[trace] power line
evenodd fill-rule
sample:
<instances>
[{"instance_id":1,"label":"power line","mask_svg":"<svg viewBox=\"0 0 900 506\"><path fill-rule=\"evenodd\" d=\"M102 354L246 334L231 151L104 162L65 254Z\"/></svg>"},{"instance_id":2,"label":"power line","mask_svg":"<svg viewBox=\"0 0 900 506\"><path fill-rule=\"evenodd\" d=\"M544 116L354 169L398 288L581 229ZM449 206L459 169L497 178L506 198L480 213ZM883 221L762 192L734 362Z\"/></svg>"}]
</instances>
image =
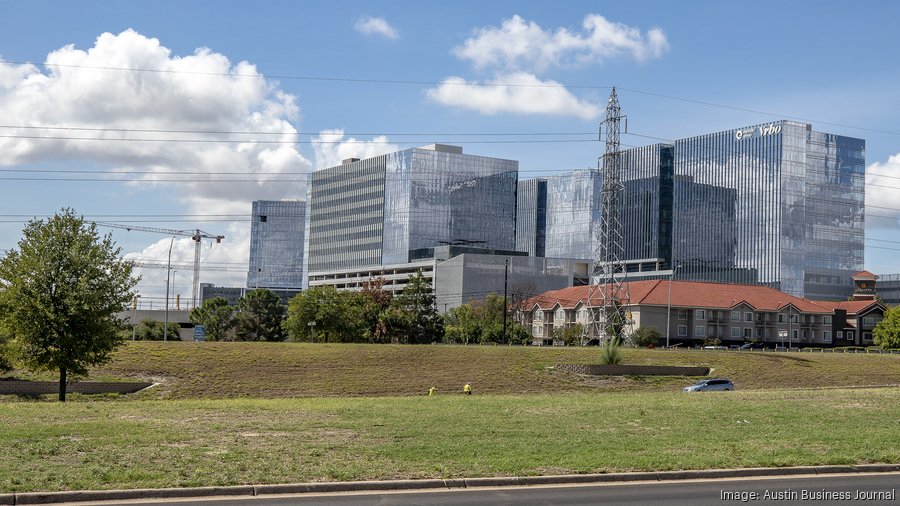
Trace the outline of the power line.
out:
<instances>
[{"instance_id":1,"label":"power line","mask_svg":"<svg viewBox=\"0 0 900 506\"><path fill-rule=\"evenodd\" d=\"M429 86L492 87L531 88L580 89L587 90L610 90L613 86L568 84L562 83L551 84L541 83L523 83L451 81L382 79L320 76L245 74L234 72L207 72L166 69L153 69L107 66L97 66L48 63L44 61L43 66L48 67L85 69L111 71L147 73L176 74L228 77L243 77L261 79L293 80L323 82L341 82L361 84L391 84ZM900 132L819 120L741 107L643 90L617 87L622 91L676 101L773 117L777 117L799 121L822 124L891 135L900 135ZM0 63L19 65L37 65L31 62L0 59Z\"/></svg>"}]
</instances>

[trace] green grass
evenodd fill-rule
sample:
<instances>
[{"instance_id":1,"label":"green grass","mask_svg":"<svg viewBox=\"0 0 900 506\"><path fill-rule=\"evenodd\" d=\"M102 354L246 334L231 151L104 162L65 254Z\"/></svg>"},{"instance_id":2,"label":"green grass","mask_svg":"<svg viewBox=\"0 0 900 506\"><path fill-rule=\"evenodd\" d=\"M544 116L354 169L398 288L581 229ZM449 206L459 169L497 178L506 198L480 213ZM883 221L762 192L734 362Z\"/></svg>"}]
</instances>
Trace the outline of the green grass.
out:
<instances>
[{"instance_id":1,"label":"green grass","mask_svg":"<svg viewBox=\"0 0 900 506\"><path fill-rule=\"evenodd\" d=\"M122 347L108 364L92 370L89 380L138 379L160 383L137 396L146 399L331 397L344 396L390 396L419 395L434 385L439 393L460 392L466 381L472 384L476 394L533 394L567 392L674 391L694 380L681 377L584 377L546 369L560 363L600 363L600 348L549 348L482 346L252 343L172 343L136 342ZM732 379L739 389L900 385L900 355L647 350L623 348L624 364L695 365L713 367L713 375ZM54 379L53 373L30 375L16 372L15 376Z\"/></svg>"},{"instance_id":2,"label":"green grass","mask_svg":"<svg viewBox=\"0 0 900 506\"><path fill-rule=\"evenodd\" d=\"M626 392L541 395L451 395L338 399L100 400L79 399L74 403L0 402L0 492L222 485L339 480L524 475L651 470L900 462L900 388L883 389L750 391L702 394Z\"/></svg>"}]
</instances>

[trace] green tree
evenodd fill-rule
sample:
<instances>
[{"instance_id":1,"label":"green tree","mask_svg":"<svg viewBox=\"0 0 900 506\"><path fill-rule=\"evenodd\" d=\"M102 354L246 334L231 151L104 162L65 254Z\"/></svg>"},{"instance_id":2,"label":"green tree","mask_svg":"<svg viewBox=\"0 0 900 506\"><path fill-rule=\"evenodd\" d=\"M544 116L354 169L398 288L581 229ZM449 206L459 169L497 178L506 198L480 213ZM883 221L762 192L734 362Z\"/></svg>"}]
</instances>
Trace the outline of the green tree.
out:
<instances>
[{"instance_id":1,"label":"green tree","mask_svg":"<svg viewBox=\"0 0 900 506\"><path fill-rule=\"evenodd\" d=\"M490 294L484 299L464 304L450 310L445 320L445 341L465 343L473 342L478 343L486 342L519 344L527 342L531 339L526 329L510 317L506 318L506 328L504 333L504 318L505 307L503 297L497 294Z\"/></svg>"},{"instance_id":2,"label":"green tree","mask_svg":"<svg viewBox=\"0 0 900 506\"><path fill-rule=\"evenodd\" d=\"M285 308L278 296L268 289L256 289L248 292L238 300L235 319L236 327L236 339L242 341L282 341L286 338L282 328L285 312Z\"/></svg>"},{"instance_id":3,"label":"green tree","mask_svg":"<svg viewBox=\"0 0 900 506\"><path fill-rule=\"evenodd\" d=\"M133 334L135 340L152 341L163 341L166 336L165 330L165 323L161 321L151 319L147 319L137 323L133 329L133 333L126 330L124 334L126 339L130 339ZM175 322L168 322L168 340L172 340L176 341L180 340L180 325Z\"/></svg>"},{"instance_id":4,"label":"green tree","mask_svg":"<svg viewBox=\"0 0 900 506\"><path fill-rule=\"evenodd\" d=\"M444 336L443 319L436 309L435 300L430 281L420 273L409 276L406 286L399 296L393 299L391 307L384 311L379 318L379 339L393 342L414 344L429 343L439 340Z\"/></svg>"},{"instance_id":5,"label":"green tree","mask_svg":"<svg viewBox=\"0 0 900 506\"><path fill-rule=\"evenodd\" d=\"M875 345L885 349L894 348L900 348L900 306L886 310L882 321L878 323L873 331L873 341Z\"/></svg>"},{"instance_id":6,"label":"green tree","mask_svg":"<svg viewBox=\"0 0 900 506\"><path fill-rule=\"evenodd\" d=\"M656 346L661 338L661 334L655 327L641 326L632 334L632 341L635 346L642 347Z\"/></svg>"},{"instance_id":7,"label":"green tree","mask_svg":"<svg viewBox=\"0 0 900 506\"><path fill-rule=\"evenodd\" d=\"M121 260L121 248L117 247L109 234L102 237L97 232L96 225L87 223L71 209L64 209L47 220L32 220L25 227L17 249L10 249L0 263L0 308L0 326L18 341L25 365L32 369L59 370L59 401L65 401L68 377L86 375L88 367L105 362L124 339L120 332L123 324L116 316L132 299L131 291L138 281L132 274L132 263Z\"/></svg>"},{"instance_id":8,"label":"green tree","mask_svg":"<svg viewBox=\"0 0 900 506\"><path fill-rule=\"evenodd\" d=\"M582 324L575 324L561 328L555 328L553 331L553 338L561 340L567 346L573 346L581 344L584 328Z\"/></svg>"},{"instance_id":9,"label":"green tree","mask_svg":"<svg viewBox=\"0 0 900 506\"><path fill-rule=\"evenodd\" d=\"M234 313L236 308L229 306L226 299L222 297L214 297L203 302L200 306L193 309L190 314L190 321L196 325L204 325L206 333L206 340L213 341L220 341L233 339L229 333L233 329L235 322Z\"/></svg>"},{"instance_id":10,"label":"green tree","mask_svg":"<svg viewBox=\"0 0 900 506\"><path fill-rule=\"evenodd\" d=\"M331 286L317 286L309 289L293 297L289 302L287 310L287 317L283 324L283 328L289 339L296 342L365 342L365 325L362 313L363 299L358 293L337 290Z\"/></svg>"}]
</instances>

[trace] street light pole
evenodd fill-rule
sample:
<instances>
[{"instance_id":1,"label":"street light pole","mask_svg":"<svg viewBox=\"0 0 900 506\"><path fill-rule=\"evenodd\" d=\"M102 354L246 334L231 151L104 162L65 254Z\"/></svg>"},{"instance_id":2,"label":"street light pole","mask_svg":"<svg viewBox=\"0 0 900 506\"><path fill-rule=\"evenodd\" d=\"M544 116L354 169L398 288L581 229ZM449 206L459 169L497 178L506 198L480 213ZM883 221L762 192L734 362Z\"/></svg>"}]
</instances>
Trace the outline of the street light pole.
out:
<instances>
[{"instance_id":1,"label":"street light pole","mask_svg":"<svg viewBox=\"0 0 900 506\"><path fill-rule=\"evenodd\" d=\"M175 236L172 236L168 252L167 269L166 289L165 302L165 313L164 336L164 341L167 341L168 332L168 328L169 294L170 272L171 258L171 251Z\"/></svg>"},{"instance_id":2,"label":"street light pole","mask_svg":"<svg viewBox=\"0 0 900 506\"><path fill-rule=\"evenodd\" d=\"M136 317L137 299L141 297L139 294L135 294L133 300L133 304L132 327L132 340L135 341L136 335Z\"/></svg>"},{"instance_id":3,"label":"street light pole","mask_svg":"<svg viewBox=\"0 0 900 506\"><path fill-rule=\"evenodd\" d=\"M671 305L671 287L674 276L677 271L681 266L679 263L673 270L669 278L668 289L667 317L666 320L667 323L666 328L666 348L669 348L670 344L670 327Z\"/></svg>"}]
</instances>

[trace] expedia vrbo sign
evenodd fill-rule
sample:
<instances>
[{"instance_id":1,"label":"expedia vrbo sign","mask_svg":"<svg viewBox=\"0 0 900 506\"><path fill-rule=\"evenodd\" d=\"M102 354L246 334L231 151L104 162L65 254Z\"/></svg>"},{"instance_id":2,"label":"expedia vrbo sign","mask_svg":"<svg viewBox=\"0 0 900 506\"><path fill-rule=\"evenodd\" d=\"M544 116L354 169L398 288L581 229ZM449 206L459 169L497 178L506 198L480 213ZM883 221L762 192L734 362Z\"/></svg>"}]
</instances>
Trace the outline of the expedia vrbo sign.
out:
<instances>
[{"instance_id":1,"label":"expedia vrbo sign","mask_svg":"<svg viewBox=\"0 0 900 506\"><path fill-rule=\"evenodd\" d=\"M739 140L752 137L755 135L762 137L763 136L773 135L781 133L782 129L781 125L774 124L770 124L765 126L761 126L757 128L743 129L735 131L735 138Z\"/></svg>"}]
</instances>

